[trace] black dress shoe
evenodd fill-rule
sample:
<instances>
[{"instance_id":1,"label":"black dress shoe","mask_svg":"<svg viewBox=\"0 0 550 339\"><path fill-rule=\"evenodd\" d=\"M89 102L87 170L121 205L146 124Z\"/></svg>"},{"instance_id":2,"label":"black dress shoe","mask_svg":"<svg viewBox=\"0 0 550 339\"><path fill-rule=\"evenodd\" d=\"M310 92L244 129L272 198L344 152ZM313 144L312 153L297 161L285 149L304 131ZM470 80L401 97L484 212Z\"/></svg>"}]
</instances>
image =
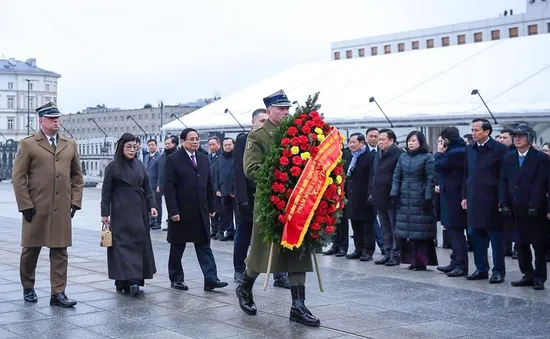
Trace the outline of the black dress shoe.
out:
<instances>
[{"instance_id":1,"label":"black dress shoe","mask_svg":"<svg viewBox=\"0 0 550 339\"><path fill-rule=\"evenodd\" d=\"M500 273L498 272L494 272L489 281L489 283L494 284L496 284L503 283L505 280L504 276Z\"/></svg>"},{"instance_id":2,"label":"black dress shoe","mask_svg":"<svg viewBox=\"0 0 550 339\"><path fill-rule=\"evenodd\" d=\"M517 251L513 251L512 254L512 259L516 259L517 261L518 257L518 253Z\"/></svg>"},{"instance_id":3,"label":"black dress shoe","mask_svg":"<svg viewBox=\"0 0 550 339\"><path fill-rule=\"evenodd\" d=\"M36 294L34 288L30 288L32 289L24 289L23 293L24 295L24 300L27 302L33 302L33 303L37 302L38 299Z\"/></svg>"},{"instance_id":4,"label":"black dress shoe","mask_svg":"<svg viewBox=\"0 0 550 339\"><path fill-rule=\"evenodd\" d=\"M161 229L161 225L154 225L150 227L152 231L153 230L157 230Z\"/></svg>"},{"instance_id":5,"label":"black dress shoe","mask_svg":"<svg viewBox=\"0 0 550 339\"><path fill-rule=\"evenodd\" d=\"M383 256L383 257L374 261L374 264L377 265L384 265L388 262L390 261L390 257L388 256Z\"/></svg>"},{"instance_id":6,"label":"black dress shoe","mask_svg":"<svg viewBox=\"0 0 550 339\"><path fill-rule=\"evenodd\" d=\"M216 240L217 240L221 237L220 236L218 233L212 233L211 235L211 239ZM221 236L222 238L223 236L223 235Z\"/></svg>"},{"instance_id":7,"label":"black dress shoe","mask_svg":"<svg viewBox=\"0 0 550 339\"><path fill-rule=\"evenodd\" d=\"M461 277L466 276L468 275L468 271L457 267L458 268L456 268L449 272L447 274L448 277Z\"/></svg>"},{"instance_id":8,"label":"black dress shoe","mask_svg":"<svg viewBox=\"0 0 550 339\"><path fill-rule=\"evenodd\" d=\"M219 280L215 280L217 281L205 281L204 286L204 290L207 291L211 291L217 288L222 288L228 286L228 284L227 282L223 282Z\"/></svg>"},{"instance_id":9,"label":"black dress shoe","mask_svg":"<svg viewBox=\"0 0 550 339\"><path fill-rule=\"evenodd\" d=\"M172 282L170 287L178 290L182 290L184 291L188 290L188 286L183 282L185 281L179 281L175 282Z\"/></svg>"},{"instance_id":10,"label":"black dress shoe","mask_svg":"<svg viewBox=\"0 0 550 339\"><path fill-rule=\"evenodd\" d=\"M533 279L523 276L520 280L516 281L512 281L511 284L512 286L517 287L533 286L534 284Z\"/></svg>"},{"instance_id":11,"label":"black dress shoe","mask_svg":"<svg viewBox=\"0 0 550 339\"><path fill-rule=\"evenodd\" d=\"M340 249L336 252L335 257L345 257L347 254L347 250Z\"/></svg>"},{"instance_id":12,"label":"black dress shoe","mask_svg":"<svg viewBox=\"0 0 550 339\"><path fill-rule=\"evenodd\" d=\"M359 259L361 256L361 252L357 251L355 251L351 253L347 255L346 254L346 259Z\"/></svg>"},{"instance_id":13,"label":"black dress shoe","mask_svg":"<svg viewBox=\"0 0 550 339\"><path fill-rule=\"evenodd\" d=\"M488 273L486 272L481 272L477 270L475 272L470 275L466 276L466 279L469 280L481 280L488 279Z\"/></svg>"},{"instance_id":14,"label":"black dress shoe","mask_svg":"<svg viewBox=\"0 0 550 339\"><path fill-rule=\"evenodd\" d=\"M227 234L227 235L219 239L221 241L234 241L234 234Z\"/></svg>"},{"instance_id":15,"label":"black dress shoe","mask_svg":"<svg viewBox=\"0 0 550 339\"><path fill-rule=\"evenodd\" d=\"M455 268L455 266L453 265L449 265L445 266L439 266L438 265L437 270L444 273L448 273L454 270Z\"/></svg>"},{"instance_id":16,"label":"black dress shoe","mask_svg":"<svg viewBox=\"0 0 550 339\"><path fill-rule=\"evenodd\" d=\"M63 293L58 293L55 295L51 296L50 302L50 306L58 306L64 308L70 308L76 305L78 303L75 301L70 299Z\"/></svg>"},{"instance_id":17,"label":"black dress shoe","mask_svg":"<svg viewBox=\"0 0 550 339\"><path fill-rule=\"evenodd\" d=\"M286 275L285 275L274 280L273 286L287 289L290 289L290 286L289 281Z\"/></svg>"},{"instance_id":18,"label":"black dress shoe","mask_svg":"<svg viewBox=\"0 0 550 339\"><path fill-rule=\"evenodd\" d=\"M386 261L385 266L397 266L401 265L401 261L399 257L397 256L393 256L395 257L391 257L391 258L387 263Z\"/></svg>"},{"instance_id":19,"label":"black dress shoe","mask_svg":"<svg viewBox=\"0 0 550 339\"><path fill-rule=\"evenodd\" d=\"M544 283L540 280L534 280L533 285L533 289L536 290L544 290L545 288Z\"/></svg>"},{"instance_id":20,"label":"black dress shoe","mask_svg":"<svg viewBox=\"0 0 550 339\"><path fill-rule=\"evenodd\" d=\"M418 265L420 266L415 266L413 267L413 271L426 271L427 269L428 268L424 265Z\"/></svg>"},{"instance_id":21,"label":"black dress shoe","mask_svg":"<svg viewBox=\"0 0 550 339\"><path fill-rule=\"evenodd\" d=\"M363 253L360 258L360 261L366 262L368 261L372 261L373 259L372 255L368 253Z\"/></svg>"},{"instance_id":22,"label":"black dress shoe","mask_svg":"<svg viewBox=\"0 0 550 339\"><path fill-rule=\"evenodd\" d=\"M315 327L320 327L320 320L309 311L305 305L305 286L291 286L292 304L289 319L292 321L308 326Z\"/></svg>"},{"instance_id":23,"label":"black dress shoe","mask_svg":"<svg viewBox=\"0 0 550 339\"><path fill-rule=\"evenodd\" d=\"M323 251L323 255L328 255L326 256L335 255L338 251L336 247L331 247L330 249L324 252Z\"/></svg>"}]
</instances>

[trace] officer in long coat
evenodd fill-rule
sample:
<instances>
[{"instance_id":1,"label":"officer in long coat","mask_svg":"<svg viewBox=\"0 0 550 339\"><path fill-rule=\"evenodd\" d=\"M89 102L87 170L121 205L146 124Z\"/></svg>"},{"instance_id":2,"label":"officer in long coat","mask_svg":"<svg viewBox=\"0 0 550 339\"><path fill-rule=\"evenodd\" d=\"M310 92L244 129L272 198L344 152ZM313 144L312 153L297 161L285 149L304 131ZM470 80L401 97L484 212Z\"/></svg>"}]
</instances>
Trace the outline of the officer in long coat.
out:
<instances>
[{"instance_id":1,"label":"officer in long coat","mask_svg":"<svg viewBox=\"0 0 550 339\"><path fill-rule=\"evenodd\" d=\"M12 178L18 209L23 214L22 229L22 251L20 265L21 282L24 290L24 301L37 302L37 296L34 290L36 265L42 247L50 247L51 305L71 307L77 303L67 298L65 291L67 276L68 258L67 247L72 246L71 220L76 210L81 208L83 188L83 179L77 145L74 140L59 134L59 119L61 115L54 103L49 103L37 109L40 122L40 131L21 140L14 165Z\"/></svg>"},{"instance_id":2,"label":"officer in long coat","mask_svg":"<svg viewBox=\"0 0 550 339\"><path fill-rule=\"evenodd\" d=\"M251 131L248 136L243 163L246 177L256 182L256 177L270 146L273 142L272 138L280 123L289 113L290 102L284 92L281 90L263 99L269 118L262 126ZM306 307L304 303L305 297L305 282L306 272L313 271L311 258L308 254L303 255L297 251L293 252L289 251L283 252L278 244L274 244L274 250L271 269L274 272L287 272L292 294L292 306L290 312L290 320L309 326L320 326L320 322ZM246 273L241 284L237 289L240 307L246 313L252 315L256 314L256 307L253 299L252 288L255 280L259 274L267 272L267 266L271 245L263 241L263 237L260 233L260 225L255 221L253 227L251 247L247 262ZM254 221L258 218L261 206L255 205L254 210Z\"/></svg>"}]
</instances>

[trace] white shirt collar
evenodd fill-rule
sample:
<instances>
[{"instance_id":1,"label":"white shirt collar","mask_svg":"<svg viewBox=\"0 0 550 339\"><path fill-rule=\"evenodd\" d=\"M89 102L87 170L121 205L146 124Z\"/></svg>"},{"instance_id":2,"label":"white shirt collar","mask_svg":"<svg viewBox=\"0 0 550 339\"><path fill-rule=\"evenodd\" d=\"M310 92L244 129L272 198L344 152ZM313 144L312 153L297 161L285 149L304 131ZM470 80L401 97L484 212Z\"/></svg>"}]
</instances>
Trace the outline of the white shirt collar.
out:
<instances>
[{"instance_id":1,"label":"white shirt collar","mask_svg":"<svg viewBox=\"0 0 550 339\"><path fill-rule=\"evenodd\" d=\"M373 147L369 145L368 145L370 153L371 152L372 152L374 149L377 153L378 151L377 147Z\"/></svg>"},{"instance_id":2,"label":"white shirt collar","mask_svg":"<svg viewBox=\"0 0 550 339\"><path fill-rule=\"evenodd\" d=\"M521 153L518 149L518 155L521 156L526 156L529 151L529 149L528 149L523 153Z\"/></svg>"},{"instance_id":3,"label":"white shirt collar","mask_svg":"<svg viewBox=\"0 0 550 339\"><path fill-rule=\"evenodd\" d=\"M193 154L194 157L195 152L189 152L189 151L185 149L185 150L190 158Z\"/></svg>"}]
</instances>

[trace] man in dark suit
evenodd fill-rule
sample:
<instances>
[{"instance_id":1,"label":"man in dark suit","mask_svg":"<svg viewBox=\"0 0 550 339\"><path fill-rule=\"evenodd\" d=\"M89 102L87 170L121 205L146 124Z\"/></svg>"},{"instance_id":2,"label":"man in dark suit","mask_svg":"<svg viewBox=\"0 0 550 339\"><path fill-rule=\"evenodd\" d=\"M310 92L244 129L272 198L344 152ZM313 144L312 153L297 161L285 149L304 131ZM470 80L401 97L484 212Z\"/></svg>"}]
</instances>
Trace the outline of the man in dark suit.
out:
<instances>
[{"instance_id":1,"label":"man in dark suit","mask_svg":"<svg viewBox=\"0 0 550 339\"><path fill-rule=\"evenodd\" d=\"M164 151L160 158L158 162L158 182L157 187L160 191L160 200L164 194L164 182L163 178L164 172L164 167L167 157L173 153L177 151L178 141L178 137L175 135L170 135L165 138L164 143ZM162 229L163 231L167 231L168 229L167 227ZM168 224L168 219L166 221ZM158 218L161 220L163 219Z\"/></svg>"},{"instance_id":2,"label":"man in dark suit","mask_svg":"<svg viewBox=\"0 0 550 339\"><path fill-rule=\"evenodd\" d=\"M482 280L488 278L489 267L487 250L490 241L493 255L493 273L489 283L503 283L505 278L504 241L504 228L501 216L499 211L498 198L499 179L503 158L508 151L507 147L491 138L492 127L489 121L485 119L474 119L472 123L472 136L475 143L467 146L466 151L464 173L464 181L461 204L463 209L467 210L467 221L472 230L476 271L465 278L469 280Z\"/></svg>"},{"instance_id":3,"label":"man in dark suit","mask_svg":"<svg viewBox=\"0 0 550 339\"><path fill-rule=\"evenodd\" d=\"M370 152L366 144L365 136L360 133L355 133L350 136L349 145L352 155L347 173L347 179L345 185L345 194L348 201L345 210L346 217L351 220L352 227L354 234L355 251L345 257L348 259L360 259L360 261L371 261L375 246L374 231L373 226L376 215L372 206L368 199L368 190L373 162L374 154Z\"/></svg>"},{"instance_id":4,"label":"man in dark suit","mask_svg":"<svg viewBox=\"0 0 550 339\"><path fill-rule=\"evenodd\" d=\"M152 230L156 230L161 229L162 217L162 196L161 191L159 185L159 161L162 155L158 150L157 143L155 139L151 139L147 141L148 150L148 154L144 157L143 162L147 170L151 187L153 194L154 199L157 206L158 216L154 217L150 216L149 219L149 225Z\"/></svg>"},{"instance_id":5,"label":"man in dark suit","mask_svg":"<svg viewBox=\"0 0 550 339\"><path fill-rule=\"evenodd\" d=\"M214 195L214 206L216 214L210 218L211 230L210 234L212 239L220 239L224 237L223 230L221 229L222 223L222 204L221 197ZM221 148L221 143L219 137L214 136L209 138L208 145L210 152L208 156L208 160L210 169L211 178L215 178L216 174L217 167L215 165L220 156L222 156L223 151Z\"/></svg>"},{"instance_id":6,"label":"man in dark suit","mask_svg":"<svg viewBox=\"0 0 550 339\"><path fill-rule=\"evenodd\" d=\"M369 184L369 198L371 202L376 209L383 233L384 245L384 256L378 259L374 263L378 265L397 266L401 264L399 243L394 235L396 223L396 206L392 203L390 195L393 179L393 173L400 157L403 152L397 147L397 138L394 132L390 129L381 129L379 135L379 143L380 151L375 158L371 177Z\"/></svg>"},{"instance_id":7,"label":"man in dark suit","mask_svg":"<svg viewBox=\"0 0 550 339\"><path fill-rule=\"evenodd\" d=\"M505 224L505 256L511 257L518 260L517 245L512 246L514 235L514 221L512 216L503 215L503 220ZM516 149L514 145L513 138L513 130L509 128L503 128L500 133L500 138L499 142L503 144L508 147L509 151L515 151Z\"/></svg>"},{"instance_id":8,"label":"man in dark suit","mask_svg":"<svg viewBox=\"0 0 550 339\"><path fill-rule=\"evenodd\" d=\"M208 158L198 152L200 139L196 130L189 128L185 128L179 137L183 148L167 157L163 175L165 197L169 218L167 241L170 243L169 264L169 275L171 282L171 287L180 290L187 290L188 288L184 281L184 274L181 262L183 253L188 242L194 243L195 251L204 276L204 290L208 291L227 286L227 282L222 282L218 279L216 266L210 243L209 217L215 216L213 199L214 195L208 162Z\"/></svg>"},{"instance_id":9,"label":"man in dark suit","mask_svg":"<svg viewBox=\"0 0 550 339\"><path fill-rule=\"evenodd\" d=\"M513 217L516 227L515 231L519 265L523 276L520 280L511 282L512 286L532 286L536 290L543 290L547 275L547 270L545 257L546 253L546 243L545 234L547 225L546 216L547 209L546 196L548 191L549 159L545 154L537 150L532 146L535 139L535 133L532 128L526 125L520 125L513 132L513 140L517 150L509 153L504 157L500 178L499 197L500 209L504 215ZM535 253L535 267L533 270L532 261L531 244Z\"/></svg>"},{"instance_id":10,"label":"man in dark suit","mask_svg":"<svg viewBox=\"0 0 550 339\"><path fill-rule=\"evenodd\" d=\"M236 137L235 147L233 152L234 161L233 165L235 189L235 200L238 206L239 223L236 229L234 244L233 262L235 271L234 276L234 280L239 283L243 282L246 267L245 262L252 235L253 221L254 199L256 188L255 182L247 178L244 173L243 160L248 133L241 133ZM252 125L253 129L260 128L269 117L266 113L266 109L261 108L256 110L252 113ZM286 273L280 272L273 273L274 281L273 285L276 287L290 288Z\"/></svg>"}]
</instances>

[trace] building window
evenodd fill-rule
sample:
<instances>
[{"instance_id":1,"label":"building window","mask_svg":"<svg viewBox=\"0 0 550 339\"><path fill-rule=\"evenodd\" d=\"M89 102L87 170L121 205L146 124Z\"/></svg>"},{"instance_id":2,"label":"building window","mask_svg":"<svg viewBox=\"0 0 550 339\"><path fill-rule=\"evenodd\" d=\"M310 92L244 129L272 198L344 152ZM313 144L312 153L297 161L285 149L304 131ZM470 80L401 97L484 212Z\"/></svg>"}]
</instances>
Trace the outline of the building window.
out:
<instances>
[{"instance_id":1,"label":"building window","mask_svg":"<svg viewBox=\"0 0 550 339\"><path fill-rule=\"evenodd\" d=\"M529 25L528 28L528 35L537 35L538 31L538 25L534 24L536 25Z\"/></svg>"},{"instance_id":2,"label":"building window","mask_svg":"<svg viewBox=\"0 0 550 339\"><path fill-rule=\"evenodd\" d=\"M419 41L413 41L412 44L412 50L418 50L419 48Z\"/></svg>"},{"instance_id":3,"label":"building window","mask_svg":"<svg viewBox=\"0 0 550 339\"><path fill-rule=\"evenodd\" d=\"M509 37L511 38L515 38L519 36L518 32L518 28L516 27L512 28L510 28L509 31Z\"/></svg>"},{"instance_id":4,"label":"building window","mask_svg":"<svg viewBox=\"0 0 550 339\"><path fill-rule=\"evenodd\" d=\"M57 98L55 97L53 97L53 100L54 104L57 104Z\"/></svg>"},{"instance_id":5,"label":"building window","mask_svg":"<svg viewBox=\"0 0 550 339\"><path fill-rule=\"evenodd\" d=\"M44 104L51 102L51 97L44 97Z\"/></svg>"},{"instance_id":6,"label":"building window","mask_svg":"<svg viewBox=\"0 0 550 339\"><path fill-rule=\"evenodd\" d=\"M478 33L474 33L474 42L476 43L481 42L483 41L482 36L482 32L476 32Z\"/></svg>"},{"instance_id":7,"label":"building window","mask_svg":"<svg viewBox=\"0 0 550 339\"><path fill-rule=\"evenodd\" d=\"M550 22L548 23L547 24L547 32L550 33Z\"/></svg>"},{"instance_id":8,"label":"building window","mask_svg":"<svg viewBox=\"0 0 550 339\"><path fill-rule=\"evenodd\" d=\"M427 41L426 39L426 44L427 48L434 48L434 40L432 39L428 39Z\"/></svg>"},{"instance_id":9,"label":"building window","mask_svg":"<svg viewBox=\"0 0 550 339\"><path fill-rule=\"evenodd\" d=\"M14 88L14 83L12 82L8 82L8 90L13 90Z\"/></svg>"},{"instance_id":10,"label":"building window","mask_svg":"<svg viewBox=\"0 0 550 339\"><path fill-rule=\"evenodd\" d=\"M334 52L334 59L336 60L340 60L340 52Z\"/></svg>"},{"instance_id":11,"label":"building window","mask_svg":"<svg viewBox=\"0 0 550 339\"><path fill-rule=\"evenodd\" d=\"M151 120L155 120L155 113L151 113ZM159 117L160 119L161 115L159 112Z\"/></svg>"},{"instance_id":12,"label":"building window","mask_svg":"<svg viewBox=\"0 0 550 339\"><path fill-rule=\"evenodd\" d=\"M57 90L57 84L55 83L53 84L54 90L55 93Z\"/></svg>"},{"instance_id":13,"label":"building window","mask_svg":"<svg viewBox=\"0 0 550 339\"><path fill-rule=\"evenodd\" d=\"M34 118L30 118L28 122L28 124L29 126L34 128L35 124L34 123Z\"/></svg>"},{"instance_id":14,"label":"building window","mask_svg":"<svg viewBox=\"0 0 550 339\"><path fill-rule=\"evenodd\" d=\"M457 38L457 43L458 45L462 45L466 43L466 37L463 33L462 35L458 35Z\"/></svg>"},{"instance_id":15,"label":"building window","mask_svg":"<svg viewBox=\"0 0 550 339\"><path fill-rule=\"evenodd\" d=\"M443 37L442 40L442 46L445 47L450 45L449 37Z\"/></svg>"},{"instance_id":16,"label":"building window","mask_svg":"<svg viewBox=\"0 0 550 339\"><path fill-rule=\"evenodd\" d=\"M346 53L346 57L347 59L351 59L352 57L352 50L347 50Z\"/></svg>"},{"instance_id":17,"label":"building window","mask_svg":"<svg viewBox=\"0 0 550 339\"><path fill-rule=\"evenodd\" d=\"M358 51L359 58L360 57L365 57L365 52L364 48L360 48Z\"/></svg>"},{"instance_id":18,"label":"building window","mask_svg":"<svg viewBox=\"0 0 550 339\"><path fill-rule=\"evenodd\" d=\"M390 54L391 52L391 45L385 45L384 48L384 53L386 54Z\"/></svg>"},{"instance_id":19,"label":"building window","mask_svg":"<svg viewBox=\"0 0 550 339\"><path fill-rule=\"evenodd\" d=\"M48 93L50 90L50 84L46 84L45 87L45 89Z\"/></svg>"},{"instance_id":20,"label":"building window","mask_svg":"<svg viewBox=\"0 0 550 339\"><path fill-rule=\"evenodd\" d=\"M10 95L7 99L7 103L8 107L6 108L10 109L13 109L14 107L14 105L15 97L11 96Z\"/></svg>"},{"instance_id":21,"label":"building window","mask_svg":"<svg viewBox=\"0 0 550 339\"><path fill-rule=\"evenodd\" d=\"M14 120L16 120L12 117L8 117L10 118L7 118L7 129L9 130L13 130L14 128Z\"/></svg>"},{"instance_id":22,"label":"building window","mask_svg":"<svg viewBox=\"0 0 550 339\"><path fill-rule=\"evenodd\" d=\"M398 46L398 52L404 52L405 50L405 44L403 43L399 43Z\"/></svg>"},{"instance_id":23,"label":"building window","mask_svg":"<svg viewBox=\"0 0 550 339\"><path fill-rule=\"evenodd\" d=\"M31 82L29 82L28 85L29 90L33 90L33 85L35 85Z\"/></svg>"},{"instance_id":24,"label":"building window","mask_svg":"<svg viewBox=\"0 0 550 339\"><path fill-rule=\"evenodd\" d=\"M500 30L493 30L495 31L491 31L491 36L492 40L500 40Z\"/></svg>"},{"instance_id":25,"label":"building window","mask_svg":"<svg viewBox=\"0 0 550 339\"><path fill-rule=\"evenodd\" d=\"M377 47L371 47L371 54L372 56L376 56L378 53Z\"/></svg>"},{"instance_id":26,"label":"building window","mask_svg":"<svg viewBox=\"0 0 550 339\"><path fill-rule=\"evenodd\" d=\"M30 109L34 109L34 97L29 97L28 100L28 105Z\"/></svg>"}]
</instances>

